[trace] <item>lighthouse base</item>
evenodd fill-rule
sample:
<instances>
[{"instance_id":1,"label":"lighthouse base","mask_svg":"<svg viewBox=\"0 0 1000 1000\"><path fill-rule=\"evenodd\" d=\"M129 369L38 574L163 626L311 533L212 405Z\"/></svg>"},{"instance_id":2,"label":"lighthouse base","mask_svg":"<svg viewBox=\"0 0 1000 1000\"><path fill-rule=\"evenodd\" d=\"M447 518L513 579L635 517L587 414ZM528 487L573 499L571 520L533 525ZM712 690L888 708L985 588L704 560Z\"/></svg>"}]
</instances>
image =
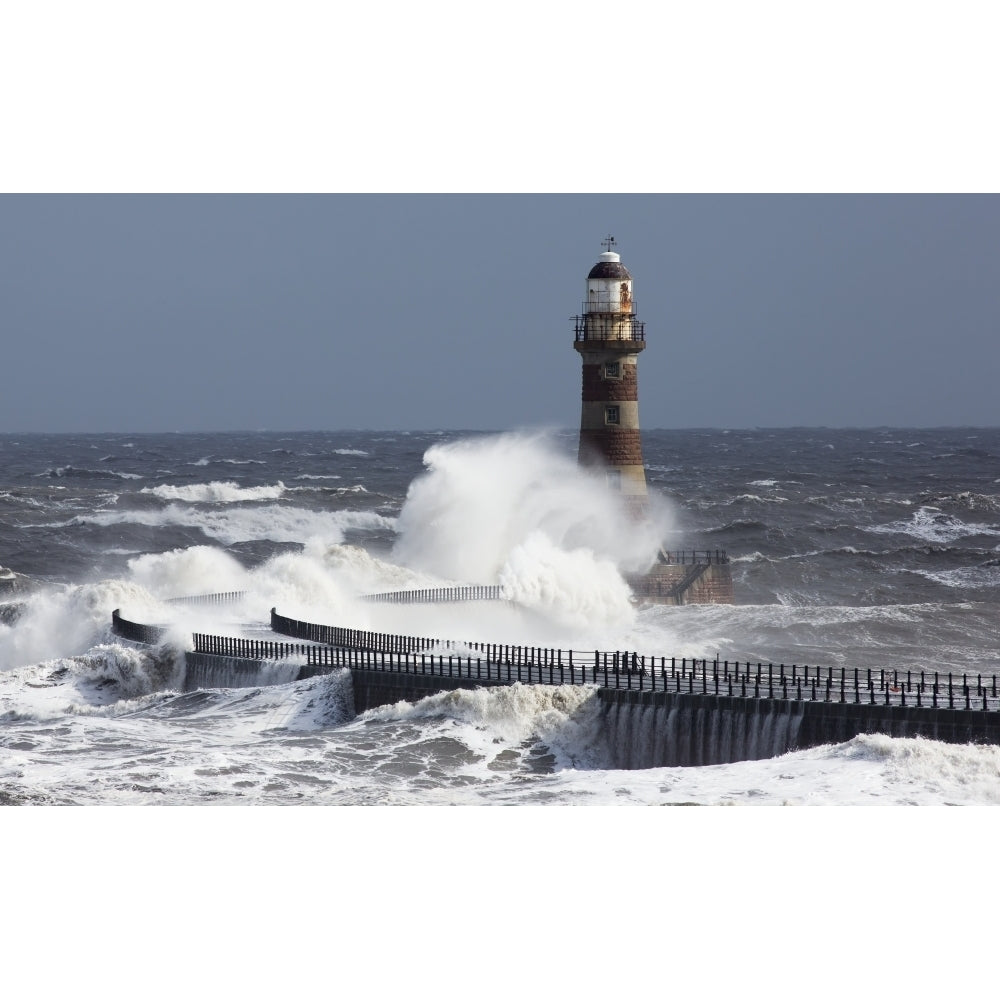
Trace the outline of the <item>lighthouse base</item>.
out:
<instances>
[{"instance_id":1,"label":"lighthouse base","mask_svg":"<svg viewBox=\"0 0 1000 1000\"><path fill-rule=\"evenodd\" d=\"M701 604L735 604L732 576L728 557L723 552L666 552L661 550L657 563L645 574L625 577L638 603L676 605Z\"/></svg>"}]
</instances>

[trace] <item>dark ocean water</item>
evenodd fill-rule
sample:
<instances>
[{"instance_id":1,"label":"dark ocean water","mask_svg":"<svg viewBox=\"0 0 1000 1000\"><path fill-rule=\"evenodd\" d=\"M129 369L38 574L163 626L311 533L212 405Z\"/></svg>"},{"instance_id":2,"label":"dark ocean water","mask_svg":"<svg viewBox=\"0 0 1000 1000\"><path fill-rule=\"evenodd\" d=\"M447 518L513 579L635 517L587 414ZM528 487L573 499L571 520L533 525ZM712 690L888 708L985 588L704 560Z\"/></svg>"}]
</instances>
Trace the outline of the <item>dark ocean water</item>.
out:
<instances>
[{"instance_id":1,"label":"dark ocean water","mask_svg":"<svg viewBox=\"0 0 1000 1000\"><path fill-rule=\"evenodd\" d=\"M733 560L735 607L630 608L615 566L618 544L632 552L643 542L616 525L590 487L574 481L575 433L538 436L393 432L0 436L0 564L18 576L0 580L0 791L11 802L466 802L604 801L608 759L587 693L531 692L445 698L353 717L348 680L337 678L264 688L179 694L178 666L115 641L108 628L112 608L130 609L139 620L163 620L163 599L184 594L246 589L252 597L229 627L248 629L270 607L322 616L331 623L390 629L405 624L351 604L357 593L438 583L514 581L526 598L523 615L486 609L429 613L405 626L455 638L629 648L664 655L997 673L1000 668L1000 429L651 431L642 435L648 482L661 504L660 536L666 548L725 549ZM613 773L624 791L614 801L857 801L857 769L876 771L871 797L887 801L995 801L1000 797L996 748L917 747L926 786L914 791L912 741L877 737L787 756L780 766L795 777L773 785L775 762ZM966 753L970 783L951 780L954 753Z\"/></svg>"}]
</instances>

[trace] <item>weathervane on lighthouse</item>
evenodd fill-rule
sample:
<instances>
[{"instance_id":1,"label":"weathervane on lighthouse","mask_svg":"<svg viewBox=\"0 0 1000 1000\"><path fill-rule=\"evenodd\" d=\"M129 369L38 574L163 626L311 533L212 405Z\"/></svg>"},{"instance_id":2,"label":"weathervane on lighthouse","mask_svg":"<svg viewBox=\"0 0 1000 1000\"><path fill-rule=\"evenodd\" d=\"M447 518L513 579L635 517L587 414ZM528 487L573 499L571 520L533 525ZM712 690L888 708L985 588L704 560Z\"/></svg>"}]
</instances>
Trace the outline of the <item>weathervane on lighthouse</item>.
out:
<instances>
[{"instance_id":1,"label":"weathervane on lighthouse","mask_svg":"<svg viewBox=\"0 0 1000 1000\"><path fill-rule=\"evenodd\" d=\"M628 507L636 514L644 513L648 503L639 429L637 367L638 354L645 348L644 324L635 318L631 275L613 248L618 244L610 234L601 242L605 249L586 277L586 294L581 314L574 317L575 348L582 357L582 402L579 447L580 465L605 467L608 485L621 493Z\"/></svg>"}]
</instances>

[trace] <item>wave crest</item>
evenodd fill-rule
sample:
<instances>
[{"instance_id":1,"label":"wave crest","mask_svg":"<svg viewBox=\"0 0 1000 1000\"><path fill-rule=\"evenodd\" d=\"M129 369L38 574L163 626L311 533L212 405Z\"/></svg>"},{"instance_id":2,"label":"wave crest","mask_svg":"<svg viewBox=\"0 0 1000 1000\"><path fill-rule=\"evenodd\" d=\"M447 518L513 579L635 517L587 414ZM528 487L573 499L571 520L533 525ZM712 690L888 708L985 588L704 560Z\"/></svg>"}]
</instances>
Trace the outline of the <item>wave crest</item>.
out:
<instances>
[{"instance_id":1,"label":"wave crest","mask_svg":"<svg viewBox=\"0 0 1000 1000\"><path fill-rule=\"evenodd\" d=\"M140 492L153 495L165 500L174 500L191 503L230 503L281 499L287 489L281 481L273 486L242 487L233 481L215 481L205 484L194 484L183 486L164 485L144 488Z\"/></svg>"},{"instance_id":2,"label":"wave crest","mask_svg":"<svg viewBox=\"0 0 1000 1000\"><path fill-rule=\"evenodd\" d=\"M444 718L463 724L465 741L492 756L505 747L522 746L530 741L542 741L555 755L557 767L603 767L608 759L607 740L601 708L594 688L578 686L515 685L450 691L427 697L414 704L402 702L366 711L361 718L374 721L410 721Z\"/></svg>"}]
</instances>

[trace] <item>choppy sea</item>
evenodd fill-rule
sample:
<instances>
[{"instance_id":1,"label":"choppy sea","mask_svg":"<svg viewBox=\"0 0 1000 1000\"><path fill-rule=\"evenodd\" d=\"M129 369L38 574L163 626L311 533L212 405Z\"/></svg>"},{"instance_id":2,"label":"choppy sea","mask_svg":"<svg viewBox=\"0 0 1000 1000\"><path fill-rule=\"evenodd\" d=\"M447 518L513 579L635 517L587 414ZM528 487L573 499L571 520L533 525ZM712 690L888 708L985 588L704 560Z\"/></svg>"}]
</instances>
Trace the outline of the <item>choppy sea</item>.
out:
<instances>
[{"instance_id":1,"label":"choppy sea","mask_svg":"<svg viewBox=\"0 0 1000 1000\"><path fill-rule=\"evenodd\" d=\"M640 805L665 804L992 805L1000 801L1000 748L869 735L768 760L703 767L615 770L592 692L584 688L522 688L452 693L355 715L346 673L298 682L184 692L183 657L118 641L109 630L113 608L138 621L169 623L177 649L193 631L262 636L269 608L306 620L462 640L635 650L656 655L997 674L1000 669L1000 429L904 429L647 430L642 447L655 508L646 526L622 519L602 486L575 467L575 434L561 431L500 434L383 432L198 434L0 435L0 802L6 804ZM646 565L660 543L671 549L726 550L732 561L736 602L733 606L636 607L622 576ZM501 583L517 604L394 608L358 602L362 594L453 583ZM179 611L173 597L232 591L247 594L236 606Z\"/></svg>"}]
</instances>

